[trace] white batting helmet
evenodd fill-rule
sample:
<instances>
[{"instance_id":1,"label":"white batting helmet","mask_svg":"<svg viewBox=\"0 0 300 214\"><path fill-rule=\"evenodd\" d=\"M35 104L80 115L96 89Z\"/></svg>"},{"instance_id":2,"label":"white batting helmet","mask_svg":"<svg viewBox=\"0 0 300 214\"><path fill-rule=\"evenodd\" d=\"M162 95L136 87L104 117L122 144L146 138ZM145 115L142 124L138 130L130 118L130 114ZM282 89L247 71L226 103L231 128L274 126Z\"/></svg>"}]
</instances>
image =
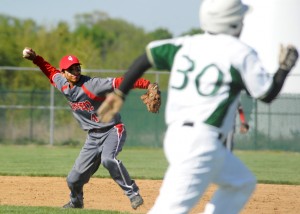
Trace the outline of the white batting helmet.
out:
<instances>
[{"instance_id":1,"label":"white batting helmet","mask_svg":"<svg viewBox=\"0 0 300 214\"><path fill-rule=\"evenodd\" d=\"M248 10L248 6L242 3L241 0L203 0L202 5L201 3L199 14L201 26L202 29L208 32L217 34L220 33L228 34L234 36L238 36L242 30L243 24L244 15Z\"/></svg>"}]
</instances>

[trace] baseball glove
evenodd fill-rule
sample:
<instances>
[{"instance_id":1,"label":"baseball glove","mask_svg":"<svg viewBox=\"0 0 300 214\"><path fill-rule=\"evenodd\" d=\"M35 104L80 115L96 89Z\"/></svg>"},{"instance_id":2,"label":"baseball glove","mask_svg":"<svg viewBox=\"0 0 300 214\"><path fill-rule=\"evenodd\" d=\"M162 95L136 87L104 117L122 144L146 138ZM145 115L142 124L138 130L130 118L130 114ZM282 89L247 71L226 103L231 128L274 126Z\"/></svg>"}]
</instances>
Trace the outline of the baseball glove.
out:
<instances>
[{"instance_id":1,"label":"baseball glove","mask_svg":"<svg viewBox=\"0 0 300 214\"><path fill-rule=\"evenodd\" d=\"M286 47L285 48L282 44L280 47L279 62L280 69L287 70L285 71L290 71L295 65L298 59L299 55L297 50L295 46L291 45L289 45Z\"/></svg>"},{"instance_id":2,"label":"baseball glove","mask_svg":"<svg viewBox=\"0 0 300 214\"><path fill-rule=\"evenodd\" d=\"M149 85L146 93L141 96L141 99L143 102L147 107L148 111L154 113L158 113L161 105L161 93L159 89L159 87L157 83L153 83Z\"/></svg>"}]
</instances>

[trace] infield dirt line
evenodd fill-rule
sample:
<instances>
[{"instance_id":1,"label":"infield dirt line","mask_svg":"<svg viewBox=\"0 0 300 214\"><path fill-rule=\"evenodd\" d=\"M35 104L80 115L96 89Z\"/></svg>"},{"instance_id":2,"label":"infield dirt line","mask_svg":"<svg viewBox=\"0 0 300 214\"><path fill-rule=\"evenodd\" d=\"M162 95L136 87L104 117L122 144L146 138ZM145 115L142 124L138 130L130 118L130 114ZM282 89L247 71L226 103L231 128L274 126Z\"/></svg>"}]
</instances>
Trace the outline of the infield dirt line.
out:
<instances>
[{"instance_id":1,"label":"infield dirt line","mask_svg":"<svg viewBox=\"0 0 300 214\"><path fill-rule=\"evenodd\" d=\"M69 200L69 192L65 178L57 177L33 177L11 176L0 176L0 205L36 206L41 206L60 207ZM132 209L128 199L117 185L112 179L92 178L89 183L85 186L85 208L89 209L110 210L125 211L133 213L146 213L152 206L158 194L160 186L162 181L158 180L135 180L140 188L140 192L144 199L144 204L136 210ZM296 214L300 213L300 186L290 185L280 185L258 184L255 192L250 200L242 212L242 214ZM198 204L191 213L198 213L203 211L204 204L209 200L215 190L215 186L210 186Z\"/></svg>"}]
</instances>

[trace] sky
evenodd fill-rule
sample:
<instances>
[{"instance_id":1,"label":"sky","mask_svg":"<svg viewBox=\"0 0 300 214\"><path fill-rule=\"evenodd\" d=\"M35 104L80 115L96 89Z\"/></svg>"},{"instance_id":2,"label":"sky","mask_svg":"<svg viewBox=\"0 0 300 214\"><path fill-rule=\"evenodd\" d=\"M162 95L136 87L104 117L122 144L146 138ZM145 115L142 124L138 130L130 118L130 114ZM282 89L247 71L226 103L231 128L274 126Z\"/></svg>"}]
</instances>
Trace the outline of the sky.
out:
<instances>
[{"instance_id":1,"label":"sky","mask_svg":"<svg viewBox=\"0 0 300 214\"><path fill-rule=\"evenodd\" d=\"M152 31L158 28L165 28L173 34L173 36L178 36L192 29L199 27L199 7L202 0L0 0L0 13L22 19L28 18L33 19L36 23L52 27L60 21L67 21L71 27L74 25L74 18L76 14L91 13L95 11L100 11L105 12L112 18L120 18L138 27L142 28L147 32ZM300 31L299 24L300 14L298 10L300 4L300 0L244 0L242 1L250 5L254 10L246 16L244 29L241 38L245 42L255 48L267 69L272 73L278 65L278 51L279 43L287 44L292 43L300 49ZM294 75L287 80L283 89L284 92L300 93L300 87L298 87L300 79L300 62L298 62L293 72Z\"/></svg>"},{"instance_id":2,"label":"sky","mask_svg":"<svg viewBox=\"0 0 300 214\"><path fill-rule=\"evenodd\" d=\"M0 0L0 13L22 19L28 18L32 19L37 23L49 26L54 25L60 21L67 21L71 27L74 23L74 18L75 14L90 13L94 11L102 11L107 13L112 18L120 18L126 21L144 29L148 32L161 27L166 29L173 33L173 36L177 36L184 32L189 31L190 29L199 27L199 22L198 13L201 0L41 0Z\"/></svg>"},{"instance_id":3,"label":"sky","mask_svg":"<svg viewBox=\"0 0 300 214\"><path fill-rule=\"evenodd\" d=\"M275 73L278 67L279 48L281 44L285 46L292 43L298 50L300 53L300 30L299 25L300 15L299 11L300 5L300 0L243 0L246 4L250 5L253 9L245 18L243 31L241 37L241 39L256 50L265 68L271 73ZM300 59L296 64L296 65L290 73L281 91L283 93L295 93L300 94L300 89L299 85L300 79Z\"/></svg>"}]
</instances>

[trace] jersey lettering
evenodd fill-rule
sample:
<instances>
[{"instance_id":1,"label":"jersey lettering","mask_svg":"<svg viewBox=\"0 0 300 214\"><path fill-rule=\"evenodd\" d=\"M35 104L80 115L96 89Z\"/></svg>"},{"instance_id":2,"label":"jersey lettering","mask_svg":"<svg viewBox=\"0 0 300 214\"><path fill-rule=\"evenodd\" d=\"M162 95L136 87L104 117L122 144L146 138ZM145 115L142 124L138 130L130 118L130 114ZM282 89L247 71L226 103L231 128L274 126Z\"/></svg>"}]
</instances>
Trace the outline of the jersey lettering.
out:
<instances>
[{"instance_id":1,"label":"jersey lettering","mask_svg":"<svg viewBox=\"0 0 300 214\"><path fill-rule=\"evenodd\" d=\"M74 102L69 102L70 105L73 111L79 110L83 111L87 111L89 112L94 110L94 108L88 100L80 102L78 102L72 103Z\"/></svg>"},{"instance_id":2,"label":"jersey lettering","mask_svg":"<svg viewBox=\"0 0 300 214\"><path fill-rule=\"evenodd\" d=\"M91 120L98 123L99 121L100 123L99 119L95 113L91 114Z\"/></svg>"},{"instance_id":3,"label":"jersey lettering","mask_svg":"<svg viewBox=\"0 0 300 214\"><path fill-rule=\"evenodd\" d=\"M223 74L222 72L216 65L212 64L207 66L196 76L195 82L197 90L198 93L203 96L214 96L219 89L222 84L223 78ZM214 72L217 71L218 73L218 78L215 84L214 83L214 87L210 93L205 93L201 91L200 90L200 80L203 75L207 72Z\"/></svg>"},{"instance_id":4,"label":"jersey lettering","mask_svg":"<svg viewBox=\"0 0 300 214\"><path fill-rule=\"evenodd\" d=\"M210 64L200 71L200 73L196 76L195 81L195 87L197 91L198 94L202 96L214 96L220 88L223 82L224 75L222 71L218 68L218 66L214 64ZM214 87L208 92L203 91L203 88L201 91L201 81L204 77L202 76L208 72L217 72L217 78L215 82ZM190 64L190 67L186 70L181 70L179 69L176 71L183 74L183 81L182 85L177 87L175 86L170 86L173 88L179 90L183 90L187 85L189 81L189 76L188 78L189 73L194 71L195 66L195 62L187 56L182 56L186 59L187 59Z\"/></svg>"},{"instance_id":5,"label":"jersey lettering","mask_svg":"<svg viewBox=\"0 0 300 214\"><path fill-rule=\"evenodd\" d=\"M171 86L172 88L180 90L185 88L187 86L188 82L188 73L193 71L194 69L194 62L187 56L182 56L187 59L190 64L190 67L186 70L177 70L177 72L179 72L183 74L184 76L183 84L182 85L178 87L174 86Z\"/></svg>"}]
</instances>

